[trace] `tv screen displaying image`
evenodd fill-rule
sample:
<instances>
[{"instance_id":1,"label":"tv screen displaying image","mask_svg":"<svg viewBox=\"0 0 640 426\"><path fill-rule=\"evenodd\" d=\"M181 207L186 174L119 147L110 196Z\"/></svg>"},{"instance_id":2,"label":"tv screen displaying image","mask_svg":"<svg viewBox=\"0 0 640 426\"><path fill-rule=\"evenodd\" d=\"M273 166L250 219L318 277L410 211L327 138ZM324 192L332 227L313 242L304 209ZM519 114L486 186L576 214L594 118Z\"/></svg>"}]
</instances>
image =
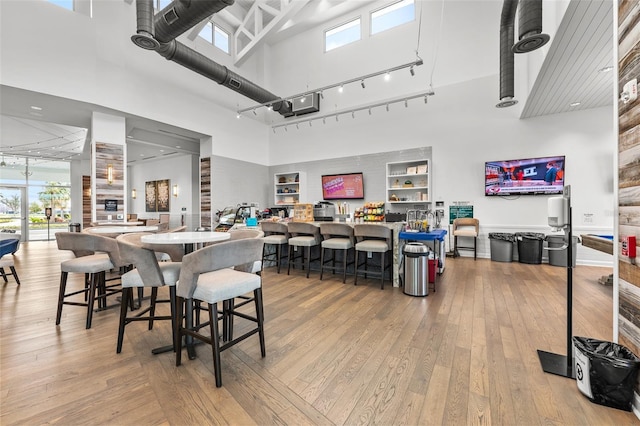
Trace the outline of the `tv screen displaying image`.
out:
<instances>
[{"instance_id":1,"label":"tv screen displaying image","mask_svg":"<svg viewBox=\"0 0 640 426\"><path fill-rule=\"evenodd\" d=\"M363 172L358 173L354 173L327 175L322 175L322 191L324 200L357 199L364 199L364 193Z\"/></svg>"},{"instance_id":2,"label":"tv screen displaying image","mask_svg":"<svg viewBox=\"0 0 640 426\"><path fill-rule=\"evenodd\" d=\"M534 195L543 195L562 194L565 180L565 156L549 156L551 157L529 158L501 161L485 162L485 196Z\"/></svg>"}]
</instances>

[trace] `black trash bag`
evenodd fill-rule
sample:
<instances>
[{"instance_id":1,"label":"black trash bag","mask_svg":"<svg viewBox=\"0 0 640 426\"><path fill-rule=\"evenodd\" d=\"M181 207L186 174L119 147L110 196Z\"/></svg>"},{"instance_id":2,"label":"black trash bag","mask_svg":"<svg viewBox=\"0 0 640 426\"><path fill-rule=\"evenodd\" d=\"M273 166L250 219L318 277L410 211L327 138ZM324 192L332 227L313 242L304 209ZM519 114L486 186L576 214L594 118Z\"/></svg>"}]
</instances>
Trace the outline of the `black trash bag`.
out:
<instances>
[{"instance_id":1,"label":"black trash bag","mask_svg":"<svg viewBox=\"0 0 640 426\"><path fill-rule=\"evenodd\" d=\"M489 239L493 239L505 241L514 242L516 241L515 234L509 233L489 233L488 236Z\"/></svg>"},{"instance_id":2,"label":"black trash bag","mask_svg":"<svg viewBox=\"0 0 640 426\"><path fill-rule=\"evenodd\" d=\"M590 338L574 336L576 380L579 390L594 403L627 411L632 411L632 405L634 389L640 365L640 358L624 346L612 342L608 342Z\"/></svg>"},{"instance_id":3,"label":"black trash bag","mask_svg":"<svg viewBox=\"0 0 640 426\"><path fill-rule=\"evenodd\" d=\"M515 234L516 238L522 240L522 239L537 240L544 240L546 237L546 235L542 233L524 232L519 232Z\"/></svg>"}]
</instances>

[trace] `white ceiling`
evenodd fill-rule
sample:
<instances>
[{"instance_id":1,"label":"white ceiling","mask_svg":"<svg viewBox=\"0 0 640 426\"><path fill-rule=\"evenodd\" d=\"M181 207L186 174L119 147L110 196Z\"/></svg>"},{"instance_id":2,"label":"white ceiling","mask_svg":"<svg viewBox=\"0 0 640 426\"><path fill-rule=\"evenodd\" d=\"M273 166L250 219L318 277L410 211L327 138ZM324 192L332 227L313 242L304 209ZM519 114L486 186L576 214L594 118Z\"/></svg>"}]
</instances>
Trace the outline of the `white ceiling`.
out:
<instances>
[{"instance_id":1,"label":"white ceiling","mask_svg":"<svg viewBox=\"0 0 640 426\"><path fill-rule=\"evenodd\" d=\"M572 0L559 29L551 42L547 56L533 88L524 105L521 117L525 118L599 107L612 104L615 97L613 87L614 73L597 72L602 68L613 65L613 2L605 0L592 1ZM6 155L22 155L56 159L79 155L88 155L85 141L90 139L89 129L92 111L111 112L102 107L0 85L0 152ZM252 1L236 0L234 5L216 14L215 19L223 19L226 26L235 31L249 23L256 13L255 8L262 5L271 12L261 18L269 31L254 34L254 47L264 43L273 43L340 15L362 5L360 1L330 0L313 1L297 0L298 8L294 11L283 9L277 12L281 1L269 0ZM199 154L199 141L204 135L127 114L128 164L187 153ZM31 106L43 107L42 111L32 110ZM579 106L569 106L575 102L580 102ZM278 12L283 15L282 19L278 19Z\"/></svg>"}]
</instances>

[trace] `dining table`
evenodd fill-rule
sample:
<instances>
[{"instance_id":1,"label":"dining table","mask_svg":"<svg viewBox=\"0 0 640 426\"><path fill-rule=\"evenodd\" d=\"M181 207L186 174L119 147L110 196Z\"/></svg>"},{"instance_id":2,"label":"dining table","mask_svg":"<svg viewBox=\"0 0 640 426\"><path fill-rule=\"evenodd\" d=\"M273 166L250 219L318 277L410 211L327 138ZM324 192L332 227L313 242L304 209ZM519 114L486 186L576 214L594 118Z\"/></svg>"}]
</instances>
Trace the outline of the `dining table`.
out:
<instances>
[{"instance_id":1,"label":"dining table","mask_svg":"<svg viewBox=\"0 0 640 426\"><path fill-rule=\"evenodd\" d=\"M222 232L208 231L204 232L198 231L186 231L188 232L161 233L145 235L141 237L141 242L148 245L159 244L183 244L185 255L194 251L195 244L199 244L219 242L230 239L230 234L226 232ZM185 299L185 321L188 328L193 328L193 317L194 307L192 299ZM185 344L188 353L189 359L195 359L196 357L193 340L193 336L185 336ZM152 350L153 355L166 352L173 350L173 345L167 345Z\"/></svg>"},{"instance_id":2,"label":"dining table","mask_svg":"<svg viewBox=\"0 0 640 426\"><path fill-rule=\"evenodd\" d=\"M89 233L101 235L99 234L122 234L127 233L150 232L154 232L158 230L158 226L140 226L114 225L112 226L97 226L86 228L85 231Z\"/></svg>"}]
</instances>

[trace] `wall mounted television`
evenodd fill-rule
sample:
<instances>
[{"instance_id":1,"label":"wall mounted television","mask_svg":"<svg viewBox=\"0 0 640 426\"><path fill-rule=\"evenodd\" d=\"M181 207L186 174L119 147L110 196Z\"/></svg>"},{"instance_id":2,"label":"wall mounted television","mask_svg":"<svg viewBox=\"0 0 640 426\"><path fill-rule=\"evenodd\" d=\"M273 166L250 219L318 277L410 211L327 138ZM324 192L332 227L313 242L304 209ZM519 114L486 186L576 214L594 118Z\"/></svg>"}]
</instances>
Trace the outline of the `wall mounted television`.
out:
<instances>
[{"instance_id":1,"label":"wall mounted television","mask_svg":"<svg viewBox=\"0 0 640 426\"><path fill-rule=\"evenodd\" d=\"M323 199L328 200L359 199L364 199L364 189L363 172L358 172L356 173L352 173L325 175L321 175Z\"/></svg>"},{"instance_id":2,"label":"wall mounted television","mask_svg":"<svg viewBox=\"0 0 640 426\"><path fill-rule=\"evenodd\" d=\"M485 163L485 196L493 196L534 195L545 195L562 194L565 181L565 156L548 156L550 157L529 158L501 161L491 161Z\"/></svg>"}]
</instances>

